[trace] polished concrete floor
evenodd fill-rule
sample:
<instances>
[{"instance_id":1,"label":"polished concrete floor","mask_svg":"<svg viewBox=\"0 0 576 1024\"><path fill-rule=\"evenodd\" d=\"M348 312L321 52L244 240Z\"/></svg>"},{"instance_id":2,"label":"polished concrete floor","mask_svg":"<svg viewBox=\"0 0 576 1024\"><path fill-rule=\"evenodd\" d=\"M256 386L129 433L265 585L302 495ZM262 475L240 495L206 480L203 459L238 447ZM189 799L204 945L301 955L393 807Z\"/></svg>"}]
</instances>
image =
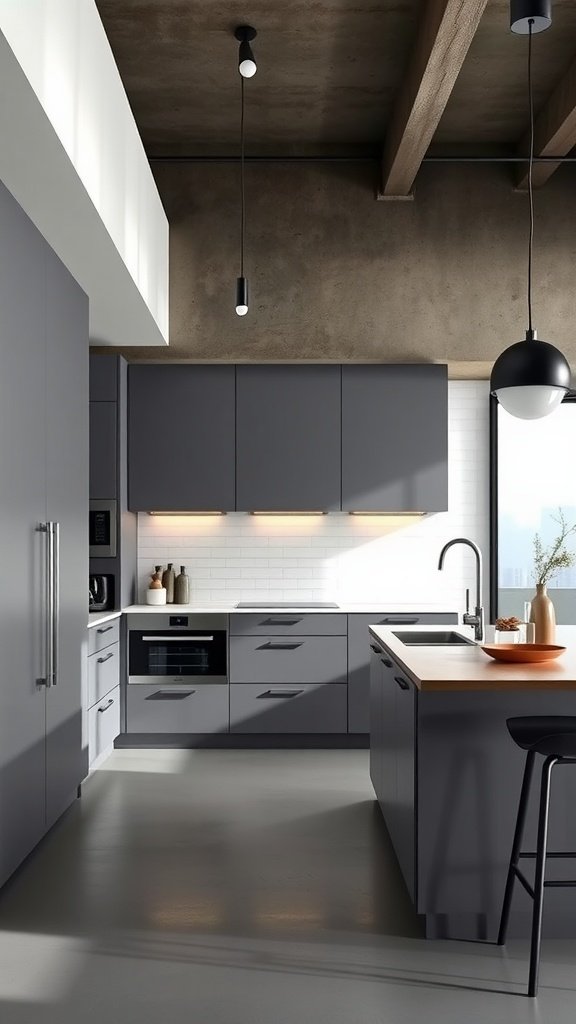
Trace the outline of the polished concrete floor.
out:
<instances>
[{"instance_id":1,"label":"polished concrete floor","mask_svg":"<svg viewBox=\"0 0 576 1024\"><path fill-rule=\"evenodd\" d=\"M383 823L373 801L365 751L117 751L85 785L82 797L0 894L0 1021L5 1024L281 1024L526 1024L574 1024L576 1017L576 943L545 943L539 1000L525 998L527 945L513 942L505 952L493 946L424 941L400 879Z\"/></svg>"}]
</instances>

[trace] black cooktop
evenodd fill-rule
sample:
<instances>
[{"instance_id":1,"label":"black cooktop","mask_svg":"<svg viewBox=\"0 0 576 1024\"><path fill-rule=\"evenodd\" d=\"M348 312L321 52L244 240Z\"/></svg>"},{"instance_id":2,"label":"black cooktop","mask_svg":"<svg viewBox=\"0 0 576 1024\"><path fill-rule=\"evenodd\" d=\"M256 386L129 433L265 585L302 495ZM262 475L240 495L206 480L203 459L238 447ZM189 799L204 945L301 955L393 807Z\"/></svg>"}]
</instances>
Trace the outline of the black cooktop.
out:
<instances>
[{"instance_id":1,"label":"black cooktop","mask_svg":"<svg viewBox=\"0 0 576 1024\"><path fill-rule=\"evenodd\" d=\"M240 609L269 609L271 610L285 608L308 609L335 609L340 606L334 602L305 602L289 601L247 602L243 601L237 603L236 607Z\"/></svg>"}]
</instances>

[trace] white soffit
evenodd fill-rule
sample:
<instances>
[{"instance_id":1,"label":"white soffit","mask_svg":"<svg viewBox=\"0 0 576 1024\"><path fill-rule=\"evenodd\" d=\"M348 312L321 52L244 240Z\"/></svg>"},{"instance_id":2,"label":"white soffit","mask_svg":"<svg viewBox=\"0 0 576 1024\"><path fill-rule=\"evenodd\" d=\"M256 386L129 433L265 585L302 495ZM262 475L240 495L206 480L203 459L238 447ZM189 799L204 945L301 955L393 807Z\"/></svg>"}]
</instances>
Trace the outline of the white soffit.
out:
<instances>
[{"instance_id":1,"label":"white soffit","mask_svg":"<svg viewBox=\"0 0 576 1024\"><path fill-rule=\"evenodd\" d=\"M89 296L91 343L104 345L166 345L168 341L168 223L94 0L0 0L0 178Z\"/></svg>"}]
</instances>

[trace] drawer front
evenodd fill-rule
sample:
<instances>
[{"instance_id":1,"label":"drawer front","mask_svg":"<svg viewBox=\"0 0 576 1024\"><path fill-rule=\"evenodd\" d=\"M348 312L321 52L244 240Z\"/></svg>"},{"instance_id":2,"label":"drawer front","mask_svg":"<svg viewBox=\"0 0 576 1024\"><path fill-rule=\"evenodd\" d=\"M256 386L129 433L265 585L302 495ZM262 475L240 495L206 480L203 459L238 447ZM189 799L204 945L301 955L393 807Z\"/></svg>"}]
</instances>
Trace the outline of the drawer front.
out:
<instances>
[{"instance_id":1,"label":"drawer front","mask_svg":"<svg viewBox=\"0 0 576 1024\"><path fill-rule=\"evenodd\" d=\"M88 712L89 760L91 764L104 750L110 747L120 731L120 688L118 687L109 693L100 701L95 704Z\"/></svg>"},{"instance_id":2,"label":"drawer front","mask_svg":"<svg viewBox=\"0 0 576 1024\"><path fill-rule=\"evenodd\" d=\"M88 707L91 708L93 704L100 700L120 683L120 673L119 656L120 644L116 643L88 657Z\"/></svg>"},{"instance_id":3,"label":"drawer front","mask_svg":"<svg viewBox=\"0 0 576 1024\"><path fill-rule=\"evenodd\" d=\"M231 614L230 619L230 635L235 636L300 635L321 636L336 635L345 636L347 632L347 616L343 614L304 614L300 612L291 613L270 611L266 612L239 614Z\"/></svg>"},{"instance_id":4,"label":"drawer front","mask_svg":"<svg viewBox=\"0 0 576 1024\"><path fill-rule=\"evenodd\" d=\"M107 647L114 643L119 642L120 634L120 619L105 622L100 626L93 626L88 631L88 654L90 655Z\"/></svg>"},{"instance_id":5,"label":"drawer front","mask_svg":"<svg viewBox=\"0 0 576 1024\"><path fill-rule=\"evenodd\" d=\"M238 686L230 688L230 732L250 734L297 733L347 733L347 685L329 685L325 684L293 686L280 686L271 684Z\"/></svg>"},{"instance_id":6,"label":"drawer front","mask_svg":"<svg viewBox=\"0 0 576 1024\"><path fill-rule=\"evenodd\" d=\"M181 684L177 686L127 685L127 733L227 733L229 718L229 687L209 684L198 686Z\"/></svg>"},{"instance_id":7,"label":"drawer front","mask_svg":"<svg viewBox=\"0 0 576 1024\"><path fill-rule=\"evenodd\" d=\"M271 635L258 637L230 637L230 683L255 684L272 682L277 683L347 683L347 637L276 636Z\"/></svg>"}]
</instances>

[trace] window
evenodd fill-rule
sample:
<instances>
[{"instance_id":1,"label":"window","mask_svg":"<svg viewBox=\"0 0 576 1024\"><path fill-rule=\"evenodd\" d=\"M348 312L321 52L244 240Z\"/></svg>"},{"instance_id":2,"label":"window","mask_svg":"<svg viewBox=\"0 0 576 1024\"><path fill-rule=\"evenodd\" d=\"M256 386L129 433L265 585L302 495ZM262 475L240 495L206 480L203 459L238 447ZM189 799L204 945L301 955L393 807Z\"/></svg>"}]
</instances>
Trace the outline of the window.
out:
<instances>
[{"instance_id":1,"label":"window","mask_svg":"<svg viewBox=\"0 0 576 1024\"><path fill-rule=\"evenodd\" d=\"M507 414L495 399L491 398L491 537L491 617L514 615L523 618L524 602L531 599L535 592L535 581L533 575L533 544L535 533L539 534L546 547L558 534L557 524L552 517L562 508L569 523L576 523L576 396L571 396L548 418L532 421L521 420ZM555 606L558 623L576 623L576 567L562 571L550 581L548 587ZM576 536L569 539L569 546L576 552Z\"/></svg>"}]
</instances>

